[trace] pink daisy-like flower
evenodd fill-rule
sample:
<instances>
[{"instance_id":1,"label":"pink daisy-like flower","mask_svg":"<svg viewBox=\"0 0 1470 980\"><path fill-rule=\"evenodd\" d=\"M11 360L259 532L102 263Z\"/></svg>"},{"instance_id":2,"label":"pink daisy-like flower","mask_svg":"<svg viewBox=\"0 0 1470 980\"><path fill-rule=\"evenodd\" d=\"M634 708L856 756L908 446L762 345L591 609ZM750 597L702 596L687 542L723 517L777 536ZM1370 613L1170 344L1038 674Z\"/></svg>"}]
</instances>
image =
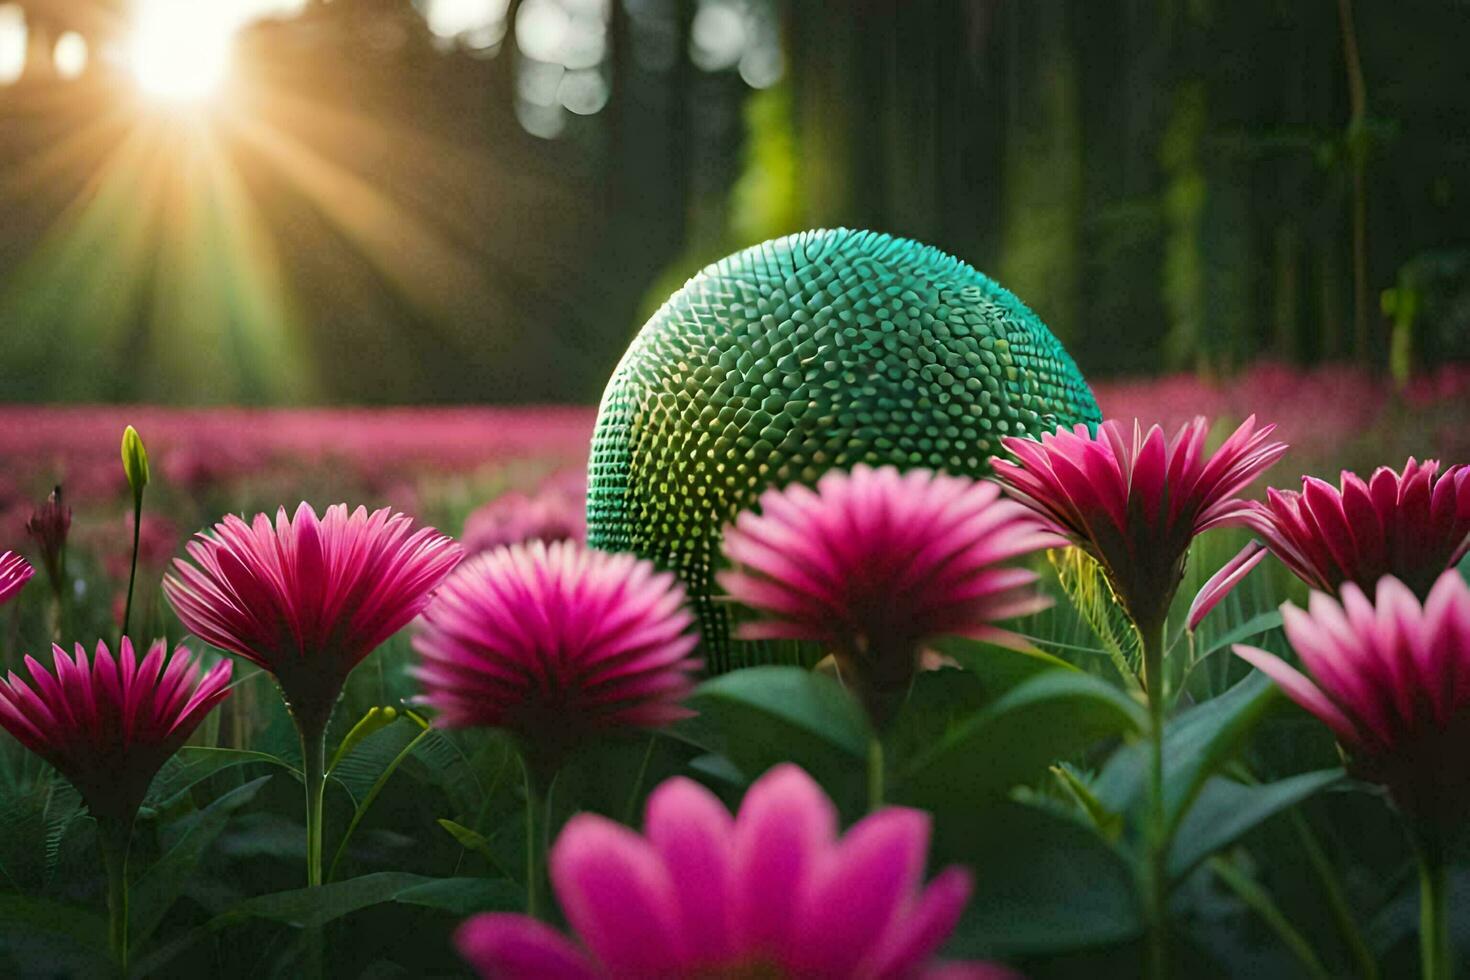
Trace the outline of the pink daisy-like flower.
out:
<instances>
[{"instance_id":1,"label":"pink daisy-like flower","mask_svg":"<svg viewBox=\"0 0 1470 980\"><path fill-rule=\"evenodd\" d=\"M467 921L456 934L456 947L482 976L495 978L814 977L901 978L936 976L999 980L1015 974L991 964L936 964L933 958L958 921L972 889L968 873L954 866L923 886L930 827L928 814L892 806L866 817L839 839L836 809L813 779L788 763L772 769L750 788L736 817L702 786L678 776L665 782L649 797L643 836L597 815L581 814L569 821L551 852L551 876L562 908L581 945L524 915L486 914Z\"/></svg>"},{"instance_id":2,"label":"pink daisy-like flower","mask_svg":"<svg viewBox=\"0 0 1470 980\"><path fill-rule=\"evenodd\" d=\"M631 555L593 551L571 542L537 543L503 548L468 559L446 582L424 615L425 627L413 642L422 660L413 672L426 690L422 700L439 711L438 723L448 727L481 726L509 729L542 753L572 746L594 732L610 728L662 726L691 714L679 704L690 691L699 662L690 655L697 642L683 592L674 577Z\"/></svg>"},{"instance_id":3,"label":"pink daisy-like flower","mask_svg":"<svg viewBox=\"0 0 1470 980\"><path fill-rule=\"evenodd\" d=\"M34 568L20 555L8 551L0 553L0 606L14 598L34 574Z\"/></svg>"},{"instance_id":4,"label":"pink daisy-like flower","mask_svg":"<svg viewBox=\"0 0 1470 980\"><path fill-rule=\"evenodd\" d=\"M1401 473L1380 466L1366 482L1352 472L1342 471L1339 488L1317 478L1304 477L1302 492L1269 490L1267 503L1253 503L1247 522L1291 571L1315 589L1336 593L1347 581L1371 590L1385 574L1395 577L1423 598L1442 572L1456 565L1470 549L1470 468L1454 465L1440 473L1438 461L1418 462L1410 457Z\"/></svg>"},{"instance_id":5,"label":"pink daisy-like flower","mask_svg":"<svg viewBox=\"0 0 1470 980\"><path fill-rule=\"evenodd\" d=\"M192 562L176 560L176 573L165 578L163 589L186 627L206 642L251 660L275 676L304 733L323 728L349 671L424 609L434 589L461 558L461 549L449 538L428 527L414 531L410 518L383 508L370 514L362 507L350 513L345 505L330 506L322 519L304 502L290 520L282 507L274 523L262 513L250 524L232 515L187 545Z\"/></svg>"},{"instance_id":6,"label":"pink daisy-like flower","mask_svg":"<svg viewBox=\"0 0 1470 980\"><path fill-rule=\"evenodd\" d=\"M1311 679L1267 651L1236 644L1235 653L1274 679L1287 695L1325 723L1335 734L1357 776L1386 786L1401 811L1417 826L1446 830L1463 826L1470 814L1470 757L1463 751L1470 742L1470 586L1452 569L1439 576L1422 605L1406 585L1391 576L1378 581L1375 603L1354 583L1343 585L1340 601L1320 592L1312 593L1307 612L1288 604L1281 606L1286 634Z\"/></svg>"},{"instance_id":7,"label":"pink daisy-like flower","mask_svg":"<svg viewBox=\"0 0 1470 980\"><path fill-rule=\"evenodd\" d=\"M0 684L0 725L31 751L42 757L78 788L94 817L130 822L159 768L188 738L212 708L227 696L232 664L226 660L201 673L198 658L181 645L168 657L165 641L156 641L139 663L130 640L124 636L117 657L100 641L90 662L81 643L76 645L74 658L59 646L54 648L54 671L49 671L28 655L25 660L31 679L30 685L13 671Z\"/></svg>"},{"instance_id":8,"label":"pink daisy-like flower","mask_svg":"<svg viewBox=\"0 0 1470 980\"><path fill-rule=\"evenodd\" d=\"M1100 563L1115 594L1146 637L1160 629L1183 576L1189 546L1196 535L1212 528L1241 524L1250 506L1235 496L1285 453L1286 444L1268 439L1275 426L1257 427L1252 415L1211 455L1204 450L1208 424L1199 416L1168 440L1158 425L1144 431L1136 420L1130 433L1119 421L1104 421L1094 436L1085 425L1043 436L1040 442L1010 436L1002 441L1017 461L993 460L995 473L1013 495Z\"/></svg>"},{"instance_id":9,"label":"pink daisy-like flower","mask_svg":"<svg viewBox=\"0 0 1470 980\"><path fill-rule=\"evenodd\" d=\"M815 490L798 484L760 496L760 512L743 512L724 533L724 551L734 567L717 575L728 596L761 613L762 619L740 625L738 635L745 639L795 639L819 642L833 652L844 681L856 691L876 718L881 719L911 680L923 642L944 635L963 635L1019 646L1020 638L994 625L996 621L1032 613L1048 604L1033 588L1036 574L1011 562L1022 555L1062 543L1019 505L1003 498L995 484L918 470L901 473L893 467L875 469L860 465L851 472L831 471L819 480Z\"/></svg>"}]
</instances>

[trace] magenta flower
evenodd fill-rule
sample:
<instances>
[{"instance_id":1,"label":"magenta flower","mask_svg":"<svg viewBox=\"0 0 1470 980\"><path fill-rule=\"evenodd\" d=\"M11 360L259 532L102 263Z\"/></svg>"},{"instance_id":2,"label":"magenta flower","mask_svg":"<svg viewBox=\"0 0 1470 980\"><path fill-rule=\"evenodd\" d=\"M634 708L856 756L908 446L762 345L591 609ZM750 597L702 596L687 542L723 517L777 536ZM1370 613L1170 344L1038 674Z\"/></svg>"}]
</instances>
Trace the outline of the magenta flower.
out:
<instances>
[{"instance_id":1,"label":"magenta flower","mask_svg":"<svg viewBox=\"0 0 1470 980\"><path fill-rule=\"evenodd\" d=\"M13 671L0 684L0 725L31 751L42 757L76 786L95 818L130 823L154 776L165 761L182 746L210 710L227 696L232 664L224 660L201 674L198 658L180 645L169 658L164 640L156 641L139 664L130 640L124 636L116 658L100 640L90 664L84 647L77 643L74 658L58 646L54 648L54 673L29 656L24 659L32 680L30 685Z\"/></svg>"},{"instance_id":2,"label":"magenta flower","mask_svg":"<svg viewBox=\"0 0 1470 980\"><path fill-rule=\"evenodd\" d=\"M20 555L7 551L0 553L0 605L7 603L21 590L34 574L34 568Z\"/></svg>"},{"instance_id":3,"label":"magenta flower","mask_svg":"<svg viewBox=\"0 0 1470 980\"><path fill-rule=\"evenodd\" d=\"M1336 735L1358 777L1385 785L1401 811L1418 827L1445 832L1462 826L1470 815L1470 759L1463 750L1470 741L1470 588L1454 569L1441 574L1422 604L1404 584L1391 576L1378 581L1375 603L1353 582L1343 585L1340 602L1321 592L1312 593L1307 611L1283 604L1284 629L1311 679L1268 652L1238 644L1234 652L1267 674L1295 701L1323 721Z\"/></svg>"},{"instance_id":4,"label":"magenta flower","mask_svg":"<svg viewBox=\"0 0 1470 980\"><path fill-rule=\"evenodd\" d=\"M1063 541L1045 530L1023 507L1002 498L996 485L917 469L901 475L894 467L874 469L859 464L851 473L832 471L821 477L815 490L798 484L761 495L759 512L744 512L724 534L724 550L733 567L717 576L728 596L760 612L764 618L740 625L737 635L744 639L797 639L819 642L834 653L842 677L880 721L909 686L923 642L944 635L963 635L1019 646L1020 639L994 623L1045 608L1047 601L1034 590L1035 572L1014 565L1013 559Z\"/></svg>"},{"instance_id":5,"label":"magenta flower","mask_svg":"<svg viewBox=\"0 0 1470 980\"><path fill-rule=\"evenodd\" d=\"M1253 504L1247 522L1291 571L1315 589L1335 593L1348 581L1370 591L1385 574L1394 576L1423 598L1442 572L1458 563L1470 548L1470 467L1452 466L1440 473L1437 461L1419 463L1410 457L1401 474L1382 466L1366 482L1352 472L1342 471L1339 489L1318 478L1304 477L1302 492L1268 490L1268 502Z\"/></svg>"},{"instance_id":6,"label":"magenta flower","mask_svg":"<svg viewBox=\"0 0 1470 980\"><path fill-rule=\"evenodd\" d=\"M836 810L815 781L789 763L771 770L750 788L736 818L706 789L685 778L669 779L649 797L643 836L597 815L581 814L570 819L551 852L551 880L579 945L547 926L523 916L487 913L467 921L456 934L456 946L481 976L498 978L805 977L903 978L937 976L1000 980L1014 974L990 964L935 964L933 957L955 926L972 890L968 873L955 866L923 886L930 817L916 810L892 806L867 817L838 839Z\"/></svg>"},{"instance_id":7,"label":"magenta flower","mask_svg":"<svg viewBox=\"0 0 1470 980\"><path fill-rule=\"evenodd\" d=\"M1204 450L1208 425L1198 416L1168 440L1157 425L1144 432L1136 420L1130 435L1119 421L1105 421L1095 436L1084 426L1043 436L1040 442L1012 437L1002 440L1017 462L994 459L995 473L1011 493L1100 563L1114 592L1147 640L1161 628L1182 578L1190 544L1196 535L1212 528L1241 524L1249 505L1235 496L1285 453L1287 445L1268 439L1275 426L1257 427L1252 415L1211 455Z\"/></svg>"},{"instance_id":8,"label":"magenta flower","mask_svg":"<svg viewBox=\"0 0 1470 980\"><path fill-rule=\"evenodd\" d=\"M383 509L370 514L363 507L350 514L345 505L330 506L322 519L304 502L289 520L283 507L273 523L262 513L250 525L232 515L186 546L194 564L179 558L175 574L165 578L163 589L186 627L206 642L244 657L273 674L303 729L324 725L349 671L426 607L432 591L461 558L458 544L429 527L413 531L409 517Z\"/></svg>"},{"instance_id":9,"label":"magenta flower","mask_svg":"<svg viewBox=\"0 0 1470 980\"><path fill-rule=\"evenodd\" d=\"M466 520L461 542L467 554L474 555L500 547L540 540L549 543L562 540L581 541L585 540L585 500L573 494L544 489L535 495L513 492L504 494L472 512Z\"/></svg>"},{"instance_id":10,"label":"magenta flower","mask_svg":"<svg viewBox=\"0 0 1470 980\"><path fill-rule=\"evenodd\" d=\"M699 662L690 656L698 637L689 630L694 618L684 607L684 592L672 575L657 572L652 564L629 555L592 551L570 542L538 543L503 548L468 559L446 582L424 615L425 628L413 641L422 661L413 671L424 687L423 701L439 711L438 724L450 727L477 726L505 728L542 753L553 755L599 731L613 728L662 726L691 714L679 704L690 691Z\"/></svg>"}]
</instances>

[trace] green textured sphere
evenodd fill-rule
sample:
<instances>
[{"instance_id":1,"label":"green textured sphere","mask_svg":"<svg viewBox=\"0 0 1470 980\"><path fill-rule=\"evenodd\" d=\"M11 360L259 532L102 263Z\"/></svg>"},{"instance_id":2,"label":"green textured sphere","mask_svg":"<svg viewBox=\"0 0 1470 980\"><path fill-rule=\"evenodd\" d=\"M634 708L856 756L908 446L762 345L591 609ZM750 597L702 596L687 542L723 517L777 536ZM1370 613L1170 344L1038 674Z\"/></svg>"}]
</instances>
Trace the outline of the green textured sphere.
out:
<instances>
[{"instance_id":1,"label":"green textured sphere","mask_svg":"<svg viewBox=\"0 0 1470 980\"><path fill-rule=\"evenodd\" d=\"M798 233L743 250L704 269L671 297L642 328L611 377L600 406L589 463L588 538L594 548L634 552L681 576L699 610L711 669L731 667L727 617L711 596L723 528L770 486L815 482L824 471L861 464L932 468L973 476L985 475L1001 438L1101 420L1095 399L1072 359L1038 317L1008 291L967 264L930 246L882 234L838 229Z\"/></svg>"}]
</instances>

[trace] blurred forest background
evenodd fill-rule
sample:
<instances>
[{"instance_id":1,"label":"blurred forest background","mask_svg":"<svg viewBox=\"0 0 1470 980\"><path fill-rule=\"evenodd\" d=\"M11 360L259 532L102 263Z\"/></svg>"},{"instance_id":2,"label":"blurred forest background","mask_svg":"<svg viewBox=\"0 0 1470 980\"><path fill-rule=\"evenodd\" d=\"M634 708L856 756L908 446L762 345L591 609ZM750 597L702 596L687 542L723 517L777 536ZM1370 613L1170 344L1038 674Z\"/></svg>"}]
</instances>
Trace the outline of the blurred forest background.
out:
<instances>
[{"instance_id":1,"label":"blurred forest background","mask_svg":"<svg viewBox=\"0 0 1470 980\"><path fill-rule=\"evenodd\" d=\"M1460 0L514 0L23 0L0 3L0 401L297 404L453 402L592 402L642 318L701 265L748 244L805 227L847 225L910 235L952 251L1012 288L1041 314L1092 378L1184 370L1223 375L1253 360L1354 361L1393 376L1470 355L1470 1ZM214 58L230 61L229 80L210 98L178 101L167 86Z\"/></svg>"}]
</instances>

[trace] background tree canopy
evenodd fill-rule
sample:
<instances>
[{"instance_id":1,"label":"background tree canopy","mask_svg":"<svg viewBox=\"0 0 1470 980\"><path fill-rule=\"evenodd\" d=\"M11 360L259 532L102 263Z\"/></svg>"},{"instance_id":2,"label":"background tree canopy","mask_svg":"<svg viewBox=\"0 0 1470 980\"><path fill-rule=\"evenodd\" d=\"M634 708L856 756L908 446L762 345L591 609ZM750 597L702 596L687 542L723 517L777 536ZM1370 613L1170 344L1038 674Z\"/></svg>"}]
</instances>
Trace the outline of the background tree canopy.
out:
<instances>
[{"instance_id":1,"label":"background tree canopy","mask_svg":"<svg viewBox=\"0 0 1470 980\"><path fill-rule=\"evenodd\" d=\"M117 51L127 44L150 0L23 0L0 8L0 400L140 400L183 403L592 402L641 319L692 272L733 249L800 228L848 224L913 236L957 253L1017 292L1046 319L1090 376L1229 370L1259 356L1304 362L1353 358L1402 375L1417 365L1470 357L1470 122L1464 111L1470 6L1461 0L1258 0L866 0L844 3L766 0L338 0L328 4L241 0L231 83L216 99L184 108L139 95ZM187 31L163 32L179 50L192 49Z\"/></svg>"}]
</instances>

